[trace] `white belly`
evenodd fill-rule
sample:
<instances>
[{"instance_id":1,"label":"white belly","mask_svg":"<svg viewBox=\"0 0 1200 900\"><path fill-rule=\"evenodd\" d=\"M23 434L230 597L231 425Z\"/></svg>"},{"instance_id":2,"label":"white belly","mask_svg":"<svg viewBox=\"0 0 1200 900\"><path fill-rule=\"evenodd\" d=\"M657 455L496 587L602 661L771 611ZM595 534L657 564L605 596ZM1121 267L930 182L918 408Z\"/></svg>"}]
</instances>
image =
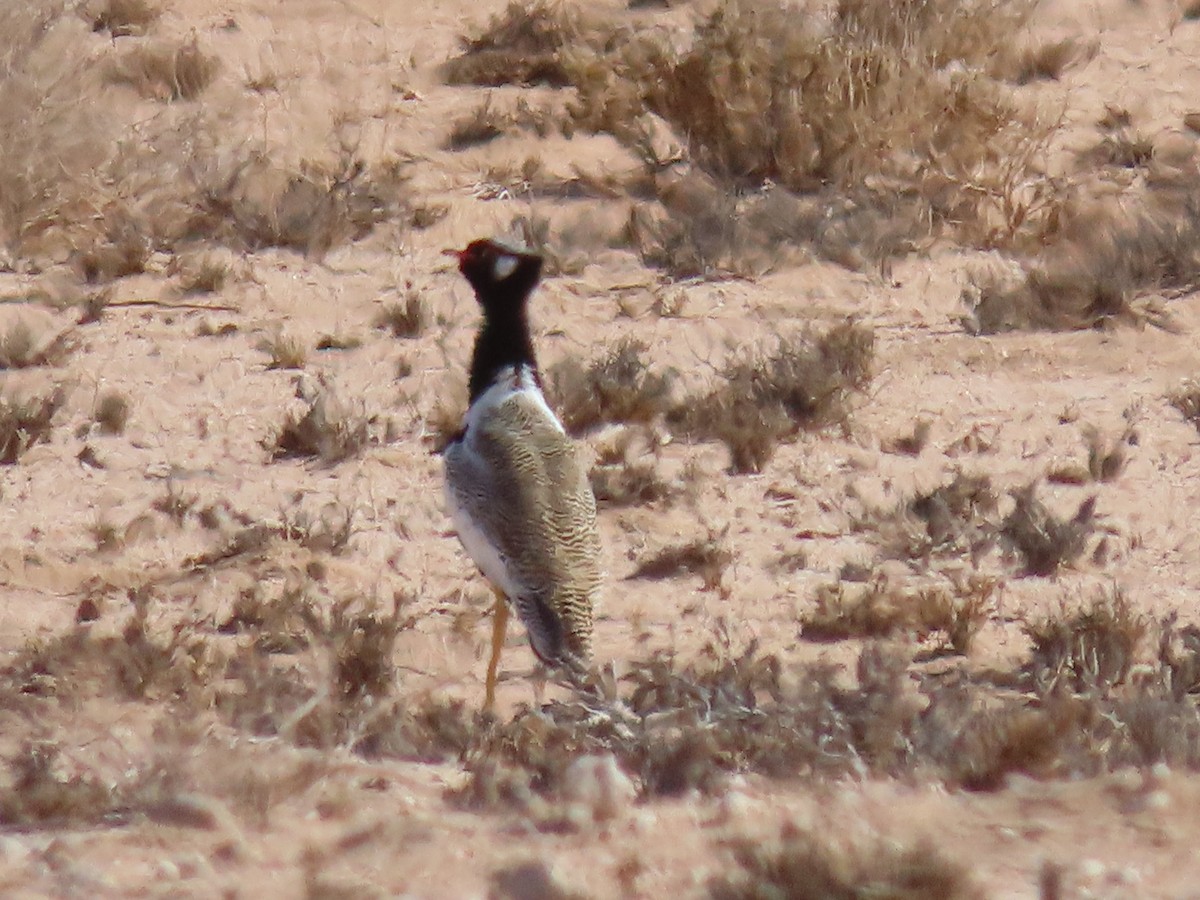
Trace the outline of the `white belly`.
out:
<instances>
[{"instance_id":1,"label":"white belly","mask_svg":"<svg viewBox=\"0 0 1200 900\"><path fill-rule=\"evenodd\" d=\"M524 588L513 580L506 561L497 549L487 538L467 512L459 504L452 488L447 483L445 487L446 506L459 538L466 551L485 577L511 599L523 593Z\"/></svg>"}]
</instances>

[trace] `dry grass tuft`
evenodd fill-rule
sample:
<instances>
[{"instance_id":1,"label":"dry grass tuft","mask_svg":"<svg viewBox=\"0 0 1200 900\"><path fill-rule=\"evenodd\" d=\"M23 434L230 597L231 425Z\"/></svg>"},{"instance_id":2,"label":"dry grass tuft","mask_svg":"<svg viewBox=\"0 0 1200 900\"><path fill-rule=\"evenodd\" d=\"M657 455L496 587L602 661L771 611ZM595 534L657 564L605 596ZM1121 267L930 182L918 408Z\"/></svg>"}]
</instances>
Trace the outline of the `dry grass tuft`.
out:
<instances>
[{"instance_id":1,"label":"dry grass tuft","mask_svg":"<svg viewBox=\"0 0 1200 900\"><path fill-rule=\"evenodd\" d=\"M119 37L144 34L159 17L161 13L160 7L150 0L101 0L85 4L82 11L90 20L94 32L106 31L114 37Z\"/></svg>"},{"instance_id":2,"label":"dry grass tuft","mask_svg":"<svg viewBox=\"0 0 1200 900\"><path fill-rule=\"evenodd\" d=\"M96 66L91 36L80 33L72 10L46 0L0 8L0 154L7 162L0 176L0 239L15 257L46 265L70 261L89 282L101 283L143 271L155 251L175 251L205 238L241 250L284 245L317 257L403 211L401 162L393 159L369 168L358 159L351 140L332 138L326 151L296 164L281 164L271 146L229 146L228 128L203 104L135 122L110 113L111 76L166 99L194 96L211 76L211 59L195 44L138 43ZM211 270L193 284L198 290L214 284L219 276Z\"/></svg>"},{"instance_id":3,"label":"dry grass tuft","mask_svg":"<svg viewBox=\"0 0 1200 900\"><path fill-rule=\"evenodd\" d=\"M1096 598L1089 606L1070 615L1062 614L1027 623L1023 628L1031 643L1030 659L1025 669L1039 695L1046 696L1062 689L1075 693L1097 692L1103 694L1125 681L1134 663L1138 649L1148 630L1147 620L1136 613L1129 601L1121 591L1115 590L1109 594Z\"/></svg>"},{"instance_id":4,"label":"dry grass tuft","mask_svg":"<svg viewBox=\"0 0 1200 900\"><path fill-rule=\"evenodd\" d=\"M1052 700L1044 708L1007 706L989 714L978 714L959 735L956 743L957 757L950 766L953 780L968 790L993 791L1004 788L1008 774L1018 773L1033 777L1053 777L1071 756L1071 738L1074 733L1082 732L1087 711L1082 705Z\"/></svg>"},{"instance_id":5,"label":"dry grass tuft","mask_svg":"<svg viewBox=\"0 0 1200 900\"><path fill-rule=\"evenodd\" d=\"M289 585L275 595L265 586L260 584L240 591L228 616L216 626L217 632L223 634L249 633L254 649L265 654L294 654L308 647L310 643L308 624L314 617L314 599L301 586Z\"/></svg>"},{"instance_id":6,"label":"dry grass tuft","mask_svg":"<svg viewBox=\"0 0 1200 900\"><path fill-rule=\"evenodd\" d=\"M326 390L320 390L303 411L290 414L271 444L273 458L314 457L327 464L340 462L360 453L370 442L370 421L368 417L347 407Z\"/></svg>"},{"instance_id":7,"label":"dry grass tuft","mask_svg":"<svg viewBox=\"0 0 1200 900\"><path fill-rule=\"evenodd\" d=\"M1056 574L1062 566L1073 564L1084 553L1087 541L1095 530L1095 496L1084 500L1070 519L1060 519L1035 497L1036 483L1012 492L1014 507L1001 524L1000 534L1023 561L1023 574L1047 577Z\"/></svg>"},{"instance_id":8,"label":"dry grass tuft","mask_svg":"<svg viewBox=\"0 0 1200 900\"><path fill-rule=\"evenodd\" d=\"M288 334L281 330L259 342L257 349L269 355L270 359L267 368L272 370L295 369L303 369L307 363L308 350L304 342L293 335Z\"/></svg>"},{"instance_id":9,"label":"dry grass tuft","mask_svg":"<svg viewBox=\"0 0 1200 900\"><path fill-rule=\"evenodd\" d=\"M1084 45L1077 38L1070 37L1026 47L1014 56L1008 76L1018 84L1026 84L1033 81L1044 80L1058 80L1066 69L1095 55L1098 45Z\"/></svg>"},{"instance_id":10,"label":"dry grass tuft","mask_svg":"<svg viewBox=\"0 0 1200 900\"><path fill-rule=\"evenodd\" d=\"M348 148L340 148L335 159L322 161L306 160L295 170L282 168L264 153L255 153L231 166L215 166L196 187L195 196L188 198L195 209L186 226L193 235L207 236L243 251L275 246L295 249L320 260L331 248L362 237L380 223L397 216L404 210L403 190L406 179L399 164L370 168Z\"/></svg>"},{"instance_id":11,"label":"dry grass tuft","mask_svg":"<svg viewBox=\"0 0 1200 900\"><path fill-rule=\"evenodd\" d=\"M865 637L889 637L899 634L910 635L922 641L935 634L940 634L948 647L956 654L968 655L974 639L994 608L992 596L997 586L996 580L977 575L972 577L958 591L942 584L906 591L878 578L865 585L841 581L821 587L817 593L815 610L802 619L802 637L813 640L834 640Z\"/></svg>"},{"instance_id":12,"label":"dry grass tuft","mask_svg":"<svg viewBox=\"0 0 1200 900\"><path fill-rule=\"evenodd\" d=\"M873 530L885 555L891 558L917 560L940 556L967 556L976 561L995 544L998 522L999 497L988 476L958 472L951 481L933 490L904 501L891 512L872 512L856 522L856 528Z\"/></svg>"},{"instance_id":13,"label":"dry grass tuft","mask_svg":"<svg viewBox=\"0 0 1200 900\"><path fill-rule=\"evenodd\" d=\"M1084 157L1087 161L1096 166L1108 166L1133 169L1148 166L1153 159L1155 150L1153 139L1132 128L1123 127L1108 131L1097 144L1085 152Z\"/></svg>"},{"instance_id":14,"label":"dry grass tuft","mask_svg":"<svg viewBox=\"0 0 1200 900\"><path fill-rule=\"evenodd\" d=\"M130 403L128 398L119 392L111 390L105 392L98 398L93 414L93 419L99 426L102 433L116 435L123 433L127 424L130 411Z\"/></svg>"},{"instance_id":15,"label":"dry grass tuft","mask_svg":"<svg viewBox=\"0 0 1200 900\"><path fill-rule=\"evenodd\" d=\"M61 364L74 348L70 330L54 334L39 334L23 319L15 319L0 337L0 369L19 369L40 366L56 366Z\"/></svg>"},{"instance_id":16,"label":"dry grass tuft","mask_svg":"<svg viewBox=\"0 0 1200 900\"><path fill-rule=\"evenodd\" d=\"M178 527L182 527L198 501L198 497L194 494L186 493L178 487L173 479L168 479L166 493L154 501L152 508L165 515Z\"/></svg>"},{"instance_id":17,"label":"dry grass tuft","mask_svg":"<svg viewBox=\"0 0 1200 900\"><path fill-rule=\"evenodd\" d=\"M384 303L374 320L375 327L389 330L397 338L417 338L431 325L432 315L419 291L409 286L402 300L392 303Z\"/></svg>"},{"instance_id":18,"label":"dry grass tuft","mask_svg":"<svg viewBox=\"0 0 1200 900\"><path fill-rule=\"evenodd\" d=\"M931 900L982 900L984 893L973 881L967 868L930 843L904 845L888 839L854 843L826 839L809 832L803 832L794 826L785 827L779 838L765 841L745 839L731 842L738 867L734 871L711 879L707 889L712 900L761 900L768 897L787 897L796 900L826 900L830 898L927 898Z\"/></svg>"},{"instance_id":19,"label":"dry grass tuft","mask_svg":"<svg viewBox=\"0 0 1200 900\"><path fill-rule=\"evenodd\" d=\"M204 693L209 678L220 661L195 621L162 622L156 615L154 598L148 590L130 590L127 594L131 611L117 633L96 633L86 626L76 626L48 639L31 641L4 671L4 679L21 693L40 695L74 696L111 693L126 701L191 697Z\"/></svg>"},{"instance_id":20,"label":"dry grass tuft","mask_svg":"<svg viewBox=\"0 0 1200 900\"><path fill-rule=\"evenodd\" d=\"M666 500L673 494L673 486L661 478L655 460L651 459L623 459L614 463L604 463L594 466L589 474L589 480L597 502L602 507L623 507L647 505Z\"/></svg>"},{"instance_id":21,"label":"dry grass tuft","mask_svg":"<svg viewBox=\"0 0 1200 900\"><path fill-rule=\"evenodd\" d=\"M86 771L68 772L79 767L62 759L61 747L53 743L27 741L7 761L9 783L0 793L0 824L19 830L73 828L96 826L121 820L124 803L117 787Z\"/></svg>"},{"instance_id":22,"label":"dry grass tuft","mask_svg":"<svg viewBox=\"0 0 1200 900\"><path fill-rule=\"evenodd\" d=\"M20 399L9 397L0 397L0 465L11 465L16 463L24 452L36 444L48 441L52 431L52 421L55 414L65 403L66 393L62 388L55 388L51 393L43 395L33 395Z\"/></svg>"},{"instance_id":23,"label":"dry grass tuft","mask_svg":"<svg viewBox=\"0 0 1200 900\"><path fill-rule=\"evenodd\" d=\"M567 432L577 437L609 423L651 423L667 411L671 403L674 372L654 372L643 357L648 345L636 338L625 337L600 358L585 366L571 356L551 367L547 374L550 403L559 412Z\"/></svg>"},{"instance_id":24,"label":"dry grass tuft","mask_svg":"<svg viewBox=\"0 0 1200 900\"><path fill-rule=\"evenodd\" d=\"M1192 380L1185 383L1168 397L1169 402L1182 414L1185 420L1192 423L1200 431L1200 380Z\"/></svg>"},{"instance_id":25,"label":"dry grass tuft","mask_svg":"<svg viewBox=\"0 0 1200 900\"><path fill-rule=\"evenodd\" d=\"M107 75L113 83L129 85L146 98L168 101L196 99L213 80L220 68L218 58L203 51L194 36L185 43L156 42L136 45L111 62Z\"/></svg>"},{"instance_id":26,"label":"dry grass tuft","mask_svg":"<svg viewBox=\"0 0 1200 900\"><path fill-rule=\"evenodd\" d=\"M778 442L793 436L801 428L815 428L846 421L851 393L864 389L871 380L874 354L874 332L869 328L849 321L818 335L807 333L781 339L773 350L754 349L727 365L719 385L706 395L683 404L672 412L670 422L677 433L692 439L719 439L730 449L731 468L735 473L759 472L770 459Z\"/></svg>"},{"instance_id":27,"label":"dry grass tuft","mask_svg":"<svg viewBox=\"0 0 1200 900\"><path fill-rule=\"evenodd\" d=\"M1161 191L1151 193L1145 201L1128 212L1123 205L1110 215L1080 215L1034 260L1025 264L1018 279L981 275L963 293L968 312L962 323L971 334L991 334L1022 329L1065 330L1098 327L1117 322L1150 322L1171 328L1170 320L1137 302L1148 293L1191 291L1200 283L1200 207L1183 192Z\"/></svg>"},{"instance_id":28,"label":"dry grass tuft","mask_svg":"<svg viewBox=\"0 0 1200 900\"><path fill-rule=\"evenodd\" d=\"M932 421L923 418L914 422L913 428L910 433L881 441L881 450L886 453L916 457L921 454L928 444L932 433Z\"/></svg>"},{"instance_id":29,"label":"dry grass tuft","mask_svg":"<svg viewBox=\"0 0 1200 900\"><path fill-rule=\"evenodd\" d=\"M719 532L711 532L705 537L681 544L667 547L642 559L628 579L666 579L679 577L686 574L695 574L701 576L705 589L711 590L722 589L726 570L733 563L733 554L726 544L726 530Z\"/></svg>"},{"instance_id":30,"label":"dry grass tuft","mask_svg":"<svg viewBox=\"0 0 1200 900\"><path fill-rule=\"evenodd\" d=\"M389 612L354 600L338 600L324 613L325 603L291 604L287 609L287 642L273 654L305 651L299 660L282 662L252 651L235 658L230 671L240 685L217 693L217 711L235 728L257 734L279 736L299 746L326 748L344 746L361 755L441 759L463 748L468 722L461 706L394 697L397 686L394 653L397 635L414 626L416 619L405 611L408 598L397 595ZM252 618L231 623L238 630L277 627L269 620L260 625Z\"/></svg>"},{"instance_id":31,"label":"dry grass tuft","mask_svg":"<svg viewBox=\"0 0 1200 900\"><path fill-rule=\"evenodd\" d=\"M495 16L485 29L476 36L463 39L463 53L443 66L443 76L449 84L472 84L485 86L546 84L561 87L570 83L566 56L584 45L603 45L607 30L579 9L569 10L559 4L540 0L524 3L512 0L503 13Z\"/></svg>"},{"instance_id":32,"label":"dry grass tuft","mask_svg":"<svg viewBox=\"0 0 1200 900\"><path fill-rule=\"evenodd\" d=\"M503 135L514 122L511 117L500 112L494 108L490 96L471 112L454 123L444 145L451 150L461 150L487 143Z\"/></svg>"},{"instance_id":33,"label":"dry grass tuft","mask_svg":"<svg viewBox=\"0 0 1200 900\"><path fill-rule=\"evenodd\" d=\"M744 186L769 182L803 194L833 188L827 200L851 195L858 206L879 209L895 220L900 197L910 240L943 233L986 246L1036 243L1055 226L1054 185L1042 169L1042 150L1056 127L1021 107L1010 89L995 79L1014 71L1012 39L1033 6L1025 0L992 3L939 0L920 4L838 3L832 19L814 7L798 10L777 2L722 6L697 25L691 44L679 50L677 36L650 32L634 37L610 30L602 48L598 41L576 53L566 73L579 95L573 112L580 127L609 132L636 149L645 144L650 112L685 139L688 157L719 181ZM1043 57L1048 69L1066 66L1067 47Z\"/></svg>"},{"instance_id":34,"label":"dry grass tuft","mask_svg":"<svg viewBox=\"0 0 1200 900\"><path fill-rule=\"evenodd\" d=\"M1135 430L1131 427L1115 438L1106 438L1096 427L1086 426L1084 431L1087 453L1086 465L1071 463L1060 465L1047 472L1047 480L1053 483L1082 485L1092 482L1110 482L1119 477L1128 460L1128 447L1136 445L1138 438Z\"/></svg>"},{"instance_id":35,"label":"dry grass tuft","mask_svg":"<svg viewBox=\"0 0 1200 900\"><path fill-rule=\"evenodd\" d=\"M851 678L825 662L785 669L777 657L759 655L754 644L738 655L712 645L694 662L683 667L667 654L633 662L624 680L626 712L596 710L594 704L554 702L476 731L465 757L470 780L455 798L464 805L518 807L540 827L561 829L565 816L554 800L562 796L570 763L586 754L612 753L621 769L637 780L645 797L721 791L731 772L754 772L771 777L836 778L850 774L934 777L975 791L1002 788L1010 772L1043 778L1091 777L1127 766L1162 762L1195 770L1199 767L1200 714L1185 693L1200 673L1200 642L1191 631L1178 632L1166 622L1159 664L1145 666L1136 686L1064 697L1054 693L1031 703L1028 693L997 692L992 681L977 681L965 667L950 677L919 674L907 652L875 642L864 647ZM1090 628L1089 637L1070 652L1082 665L1098 646L1105 663L1091 671L1109 673L1124 668L1123 624Z\"/></svg>"},{"instance_id":36,"label":"dry grass tuft","mask_svg":"<svg viewBox=\"0 0 1200 900\"><path fill-rule=\"evenodd\" d=\"M183 257L176 257L168 269L168 274L176 274L179 279L179 288L184 296L189 296L219 292L227 283L233 271L231 265L222 257L212 252Z\"/></svg>"}]
</instances>

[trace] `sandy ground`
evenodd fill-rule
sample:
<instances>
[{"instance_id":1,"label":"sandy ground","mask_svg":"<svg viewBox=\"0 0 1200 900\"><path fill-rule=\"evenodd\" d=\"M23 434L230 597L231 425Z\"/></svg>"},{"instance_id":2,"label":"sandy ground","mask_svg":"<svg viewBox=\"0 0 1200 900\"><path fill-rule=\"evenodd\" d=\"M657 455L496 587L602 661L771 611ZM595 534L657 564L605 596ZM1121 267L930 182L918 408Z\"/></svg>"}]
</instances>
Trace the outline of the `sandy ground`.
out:
<instances>
[{"instance_id":1,"label":"sandy ground","mask_svg":"<svg viewBox=\"0 0 1200 900\"><path fill-rule=\"evenodd\" d=\"M436 69L502 2L176 0L155 27L160 35L196 35L222 66L202 101L238 134L259 134L294 159L323 154L339 119L367 159L413 158L411 194L449 207L444 220L421 232L387 224L315 261L288 250L263 250L237 260L242 275L188 307L124 305L122 301L171 300L164 258L119 284L103 320L80 329L81 346L59 368L0 373L9 388L63 381L71 390L52 437L0 472L0 661L70 628L82 597L102 598L101 626L121 617L126 589L152 583L161 616L227 616L240 591L297 577L314 554L281 549L265 566L226 565L189 575L183 561L213 549L213 533L192 521L179 528L151 508L171 487L261 521L352 509L354 530L345 554L324 560L329 596L407 597L416 624L399 636L395 661L403 689L480 701L490 595L449 530L427 419L440 401L459 397L477 314L467 286L439 251L505 229L514 215L621 217L620 207L488 192L488 167L538 154L554 171L633 164L610 138L509 136L456 154L441 147L449 127L485 90L442 85ZM889 281L819 262L749 280L681 283L687 301L681 318L623 315L620 305L649 308L657 277L631 256L597 246L582 273L548 279L534 303L543 366L637 335L656 364L677 367L685 380L718 363L728 348L802 326L835 324L848 314L877 329L877 377L855 408L849 435L820 431L782 448L760 476L728 476L721 446L669 444L657 464L669 478L693 477L695 502L604 510L600 517L608 582L596 628L597 654L618 663L662 647L693 655L723 628L738 647L753 638L785 660L852 661L860 642L804 643L796 621L846 562L870 563L871 543L850 526L863 503L886 507L965 468L1014 487L1085 456L1084 426L1114 437L1132 424L1140 437L1120 478L1101 486L1046 485L1043 496L1064 512L1095 492L1110 548L1104 565L1086 560L1050 579L1007 578L967 663L981 667L1018 658L1027 644L1019 622L1114 584L1146 615L1193 618L1200 587L1200 440L1164 397L1196 371L1197 295L1169 301L1178 327L974 337L959 328L965 271L987 255L947 250L896 262ZM612 821L564 833L540 831L514 813L465 811L445 798L465 777L458 764L364 759L245 735L204 717L184 721L168 700L130 701L84 690L63 701L10 700L3 709L0 745L8 753L32 737L61 744L70 764L114 778L164 757L190 774L204 828L176 809L113 826L0 833L0 892L6 896L486 896L499 869L543 859L560 885L588 896L693 896L731 863L730 837L772 833L787 821L852 840L871 834L911 842L927 837L971 869L987 897L1035 897L1045 864L1063 868L1065 897L1200 897L1199 776L1171 771L1120 772L1102 779L1043 783L1016 776L1002 791L976 795L933 784L871 779L792 783L740 776L724 795L627 804ZM1130 109L1143 132L1190 140L1179 123L1200 96L1200 22L1182 21L1169 3L1043 3L1036 27L1099 42L1094 58L1033 89L1064 108L1063 147L1082 140L1107 103ZM335 466L271 458L264 447L296 400L297 378L328 378L342 396L375 414L393 438ZM721 590L705 590L697 577L627 581L644 553L724 529L733 560ZM259 343L282 328L311 346L324 333L360 337L357 349L310 352L305 373L269 370ZM382 303L399 298L411 281L436 317L422 337L400 341L371 326ZM533 699L524 636L510 635L500 696L502 715ZM89 423L96 396L112 388L132 399L124 433L104 435ZM917 458L885 453L880 444L910 432L920 418L933 423L928 447ZM9 302L0 314L66 329L76 314ZM125 530L123 547L100 553L94 534L102 522ZM277 71L279 89L258 94L244 87L248 72ZM987 436L987 453L959 455L953 446L968 434ZM18 297L34 276L3 274L0 293ZM130 91L117 108L153 109ZM800 551L804 564L781 569L779 557ZM104 468L78 462L86 444ZM525 883L514 895L553 896ZM229 322L228 336L197 335Z\"/></svg>"}]
</instances>

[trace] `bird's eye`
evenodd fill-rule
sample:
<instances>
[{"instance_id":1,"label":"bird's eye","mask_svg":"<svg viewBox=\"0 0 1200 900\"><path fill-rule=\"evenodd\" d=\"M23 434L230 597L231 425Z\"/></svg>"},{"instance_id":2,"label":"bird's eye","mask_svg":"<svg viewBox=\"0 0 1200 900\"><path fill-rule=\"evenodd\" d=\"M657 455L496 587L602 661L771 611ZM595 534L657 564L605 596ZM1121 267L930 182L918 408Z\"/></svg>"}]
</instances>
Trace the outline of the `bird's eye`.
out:
<instances>
[{"instance_id":1,"label":"bird's eye","mask_svg":"<svg viewBox=\"0 0 1200 900\"><path fill-rule=\"evenodd\" d=\"M496 258L493 264L493 273L496 281L500 281L504 280L511 276L518 266L518 258L510 254L500 254Z\"/></svg>"}]
</instances>

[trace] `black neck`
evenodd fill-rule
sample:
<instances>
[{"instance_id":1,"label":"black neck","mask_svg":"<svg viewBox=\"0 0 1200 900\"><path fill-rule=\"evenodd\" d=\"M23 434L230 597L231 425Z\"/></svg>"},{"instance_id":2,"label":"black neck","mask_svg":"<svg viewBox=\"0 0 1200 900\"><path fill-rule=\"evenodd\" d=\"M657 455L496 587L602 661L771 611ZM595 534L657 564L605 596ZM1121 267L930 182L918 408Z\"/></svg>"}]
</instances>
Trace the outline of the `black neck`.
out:
<instances>
[{"instance_id":1,"label":"black neck","mask_svg":"<svg viewBox=\"0 0 1200 900\"><path fill-rule=\"evenodd\" d=\"M469 399L472 403L490 387L499 373L507 367L528 366L540 386L532 339L524 305L519 303L485 310L485 318L475 343L469 378Z\"/></svg>"}]
</instances>

